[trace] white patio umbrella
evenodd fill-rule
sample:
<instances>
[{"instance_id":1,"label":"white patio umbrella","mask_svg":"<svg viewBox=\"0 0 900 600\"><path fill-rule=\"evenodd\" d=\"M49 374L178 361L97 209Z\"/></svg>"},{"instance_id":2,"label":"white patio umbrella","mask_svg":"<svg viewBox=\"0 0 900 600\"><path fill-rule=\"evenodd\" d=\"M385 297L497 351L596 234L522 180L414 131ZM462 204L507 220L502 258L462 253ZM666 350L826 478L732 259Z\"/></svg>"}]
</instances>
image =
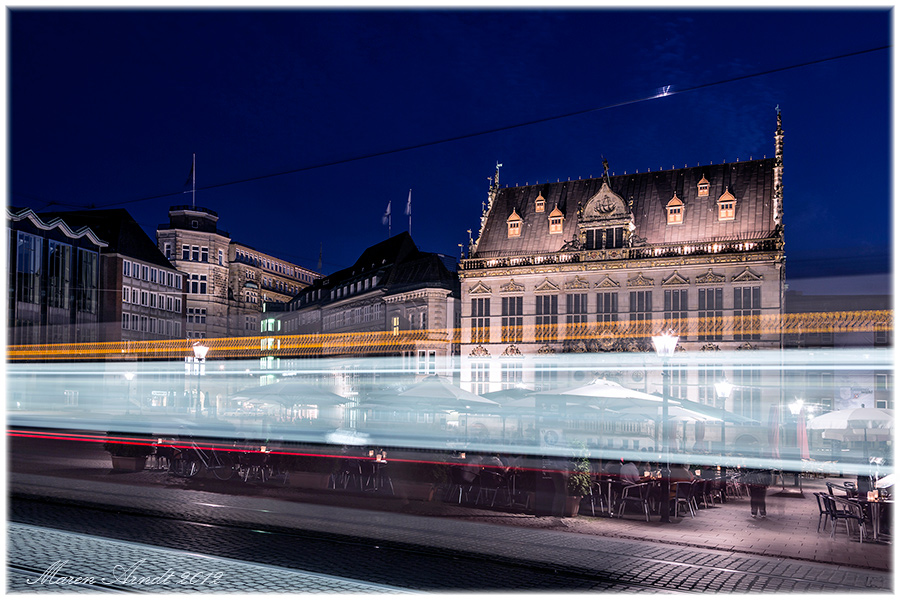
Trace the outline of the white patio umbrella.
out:
<instances>
[{"instance_id":1,"label":"white patio umbrella","mask_svg":"<svg viewBox=\"0 0 900 600\"><path fill-rule=\"evenodd\" d=\"M823 431L823 438L844 441L863 441L864 456L868 455L867 445L869 441L890 441L893 437L893 411L888 409L871 408L863 407L839 410L823 414L810 420L807 425L808 429Z\"/></svg>"},{"instance_id":2,"label":"white patio umbrella","mask_svg":"<svg viewBox=\"0 0 900 600\"><path fill-rule=\"evenodd\" d=\"M236 400L246 400L257 403L277 403L291 410L295 406L307 406L328 407L349 403L348 399L314 385L290 379L286 379L273 384L258 386L241 390L231 395L230 398Z\"/></svg>"},{"instance_id":3,"label":"white patio umbrella","mask_svg":"<svg viewBox=\"0 0 900 600\"><path fill-rule=\"evenodd\" d=\"M895 481L895 474L891 473L877 480L875 484L876 489L882 489L893 486Z\"/></svg>"},{"instance_id":4,"label":"white patio umbrella","mask_svg":"<svg viewBox=\"0 0 900 600\"><path fill-rule=\"evenodd\" d=\"M397 399L409 400L420 406L425 405L437 409L447 409L459 412L469 411L476 412L481 409L490 411L499 407L500 403L462 389L454 385L447 379L436 375L432 375L396 394Z\"/></svg>"},{"instance_id":5,"label":"white patio umbrella","mask_svg":"<svg viewBox=\"0 0 900 600\"><path fill-rule=\"evenodd\" d=\"M811 419L807 425L808 429L823 431L823 438L846 441L886 441L892 439L894 418L892 410L874 408L860 407L829 412Z\"/></svg>"},{"instance_id":6,"label":"white patio umbrella","mask_svg":"<svg viewBox=\"0 0 900 600\"><path fill-rule=\"evenodd\" d=\"M560 389L538 392L533 395L540 398L559 396L565 396L569 402L573 398L579 398L586 402L593 400L598 402L605 408L613 408L618 410L620 406L650 405L661 405L663 399L658 396L631 389L609 380L599 378L587 384ZM677 400L669 400L670 406L679 404Z\"/></svg>"}]
</instances>

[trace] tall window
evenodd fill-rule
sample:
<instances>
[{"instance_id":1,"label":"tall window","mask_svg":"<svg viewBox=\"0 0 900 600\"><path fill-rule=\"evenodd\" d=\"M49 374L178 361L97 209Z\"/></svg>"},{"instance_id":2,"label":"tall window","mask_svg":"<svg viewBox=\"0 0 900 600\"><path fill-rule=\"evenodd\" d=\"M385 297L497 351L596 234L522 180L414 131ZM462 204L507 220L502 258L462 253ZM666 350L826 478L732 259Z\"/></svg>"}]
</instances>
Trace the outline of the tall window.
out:
<instances>
[{"instance_id":1,"label":"tall window","mask_svg":"<svg viewBox=\"0 0 900 600\"><path fill-rule=\"evenodd\" d=\"M209 251L208 247L201 247L200 262L207 263L209 262Z\"/></svg>"},{"instance_id":2,"label":"tall window","mask_svg":"<svg viewBox=\"0 0 900 600\"><path fill-rule=\"evenodd\" d=\"M537 342L549 342L557 340L558 299L558 295L536 295L536 325L535 338Z\"/></svg>"},{"instance_id":3,"label":"tall window","mask_svg":"<svg viewBox=\"0 0 900 600\"><path fill-rule=\"evenodd\" d=\"M633 335L636 337L646 337L651 335L652 301L652 290L644 291L631 291L629 295L630 304L629 307L629 317Z\"/></svg>"},{"instance_id":4,"label":"tall window","mask_svg":"<svg viewBox=\"0 0 900 600\"><path fill-rule=\"evenodd\" d=\"M614 323L618 321L618 293L614 292L602 292L597 294L597 323Z\"/></svg>"},{"instance_id":5,"label":"tall window","mask_svg":"<svg viewBox=\"0 0 900 600\"><path fill-rule=\"evenodd\" d=\"M501 389L508 389L516 387L523 382L523 365L521 361L509 361L501 364Z\"/></svg>"},{"instance_id":6,"label":"tall window","mask_svg":"<svg viewBox=\"0 0 900 600\"><path fill-rule=\"evenodd\" d=\"M207 275L190 274L190 293L195 294L207 294Z\"/></svg>"},{"instance_id":7,"label":"tall window","mask_svg":"<svg viewBox=\"0 0 900 600\"><path fill-rule=\"evenodd\" d=\"M481 361L479 362L472 362L470 365L471 379L473 386L473 393L478 394L488 393L489 389L489 384L490 362Z\"/></svg>"},{"instance_id":8,"label":"tall window","mask_svg":"<svg viewBox=\"0 0 900 600\"><path fill-rule=\"evenodd\" d=\"M182 260L189 260L190 258L190 246L188 245L182 245Z\"/></svg>"},{"instance_id":9,"label":"tall window","mask_svg":"<svg viewBox=\"0 0 900 600\"><path fill-rule=\"evenodd\" d=\"M53 307L67 309L69 305L69 297L71 285L71 246L50 240L48 246L47 274L48 296L48 306Z\"/></svg>"},{"instance_id":10,"label":"tall window","mask_svg":"<svg viewBox=\"0 0 900 600\"><path fill-rule=\"evenodd\" d=\"M220 266L224 265L224 261L223 250L219 249L218 252L218 263Z\"/></svg>"},{"instance_id":11,"label":"tall window","mask_svg":"<svg viewBox=\"0 0 900 600\"><path fill-rule=\"evenodd\" d=\"M735 386L733 391L734 405L734 412L743 416L762 421L760 402L761 398L761 372L756 365L747 365L734 371L734 382Z\"/></svg>"},{"instance_id":12,"label":"tall window","mask_svg":"<svg viewBox=\"0 0 900 600\"><path fill-rule=\"evenodd\" d=\"M688 315L687 309L688 301L688 289L682 289L680 290L665 290L664 295L664 318L667 328L671 328L678 334L684 336L686 331L686 327Z\"/></svg>"},{"instance_id":13,"label":"tall window","mask_svg":"<svg viewBox=\"0 0 900 600\"><path fill-rule=\"evenodd\" d=\"M472 320L471 324L472 328L472 343L490 343L490 298L473 298L471 307L472 309Z\"/></svg>"},{"instance_id":14,"label":"tall window","mask_svg":"<svg viewBox=\"0 0 900 600\"><path fill-rule=\"evenodd\" d=\"M419 350L417 354L417 365L416 372L419 374L436 374L436 351L432 350Z\"/></svg>"},{"instance_id":15,"label":"tall window","mask_svg":"<svg viewBox=\"0 0 900 600\"><path fill-rule=\"evenodd\" d=\"M624 245L624 230L621 226L613 228L586 230L585 249L607 249L622 248Z\"/></svg>"},{"instance_id":16,"label":"tall window","mask_svg":"<svg viewBox=\"0 0 900 600\"><path fill-rule=\"evenodd\" d=\"M566 324L582 324L587 323L587 293L566 294Z\"/></svg>"},{"instance_id":17,"label":"tall window","mask_svg":"<svg viewBox=\"0 0 900 600\"><path fill-rule=\"evenodd\" d=\"M698 336L699 341L723 340L722 329L723 307L723 288L698 289L698 309L699 313Z\"/></svg>"},{"instance_id":18,"label":"tall window","mask_svg":"<svg viewBox=\"0 0 900 600\"><path fill-rule=\"evenodd\" d=\"M523 296L502 297L502 342L512 343L522 341L523 307Z\"/></svg>"},{"instance_id":19,"label":"tall window","mask_svg":"<svg viewBox=\"0 0 900 600\"><path fill-rule=\"evenodd\" d=\"M535 391L549 390L557 388L557 373L558 375L557 365L550 363L537 363L535 366L534 377L535 375Z\"/></svg>"},{"instance_id":20,"label":"tall window","mask_svg":"<svg viewBox=\"0 0 900 600\"><path fill-rule=\"evenodd\" d=\"M76 295L76 307L78 311L95 314L98 308L99 257L97 253L82 249L78 249L78 270L76 276L77 280Z\"/></svg>"},{"instance_id":21,"label":"tall window","mask_svg":"<svg viewBox=\"0 0 900 600\"><path fill-rule=\"evenodd\" d=\"M761 338L760 326L761 304L761 289L759 286L734 288L734 340L757 340Z\"/></svg>"},{"instance_id":22,"label":"tall window","mask_svg":"<svg viewBox=\"0 0 900 600\"><path fill-rule=\"evenodd\" d=\"M724 372L720 365L698 365L698 401L703 404L720 407L724 409L724 402L719 400L715 386L715 384L724 380Z\"/></svg>"},{"instance_id":23,"label":"tall window","mask_svg":"<svg viewBox=\"0 0 900 600\"><path fill-rule=\"evenodd\" d=\"M167 259L171 259L172 257L172 247L171 243L165 241L164 246L164 254Z\"/></svg>"},{"instance_id":24,"label":"tall window","mask_svg":"<svg viewBox=\"0 0 900 600\"><path fill-rule=\"evenodd\" d=\"M41 267L41 238L22 232L18 232L17 241L17 249L16 298L18 302L39 303L40 295Z\"/></svg>"}]
</instances>

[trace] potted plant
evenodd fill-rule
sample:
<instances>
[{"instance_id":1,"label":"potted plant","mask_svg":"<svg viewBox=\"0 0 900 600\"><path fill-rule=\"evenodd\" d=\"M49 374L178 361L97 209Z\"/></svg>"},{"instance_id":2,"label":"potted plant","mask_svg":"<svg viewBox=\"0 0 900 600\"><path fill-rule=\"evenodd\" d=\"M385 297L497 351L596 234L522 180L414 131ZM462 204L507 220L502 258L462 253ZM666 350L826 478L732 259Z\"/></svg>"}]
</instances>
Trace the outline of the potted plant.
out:
<instances>
[{"instance_id":1,"label":"potted plant","mask_svg":"<svg viewBox=\"0 0 900 600\"><path fill-rule=\"evenodd\" d=\"M587 448L583 443L575 445L576 451L567 475L567 495L565 509L565 516L576 516L579 512L581 501L583 497L590 494L591 488L591 474Z\"/></svg>"},{"instance_id":2,"label":"potted plant","mask_svg":"<svg viewBox=\"0 0 900 600\"><path fill-rule=\"evenodd\" d=\"M107 436L107 440L104 444L104 449L110 453L114 471L140 471L145 468L147 457L154 452L154 447L150 441L142 438L136 434L109 432Z\"/></svg>"}]
</instances>

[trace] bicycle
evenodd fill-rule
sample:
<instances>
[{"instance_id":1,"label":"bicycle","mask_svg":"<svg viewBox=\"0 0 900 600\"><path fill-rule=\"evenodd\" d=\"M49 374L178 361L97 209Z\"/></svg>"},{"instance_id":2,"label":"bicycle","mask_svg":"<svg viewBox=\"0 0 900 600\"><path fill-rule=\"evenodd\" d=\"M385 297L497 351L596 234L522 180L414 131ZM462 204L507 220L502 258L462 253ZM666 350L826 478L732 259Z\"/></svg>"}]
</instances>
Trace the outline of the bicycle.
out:
<instances>
[{"instance_id":1,"label":"bicycle","mask_svg":"<svg viewBox=\"0 0 900 600\"><path fill-rule=\"evenodd\" d=\"M169 472L175 476L189 478L196 476L200 471L201 465L218 479L224 481L231 479L237 471L237 467L229 452L221 449L217 450L214 446L204 449L197 445L194 440L190 439L190 448L176 448L176 455L171 461Z\"/></svg>"}]
</instances>

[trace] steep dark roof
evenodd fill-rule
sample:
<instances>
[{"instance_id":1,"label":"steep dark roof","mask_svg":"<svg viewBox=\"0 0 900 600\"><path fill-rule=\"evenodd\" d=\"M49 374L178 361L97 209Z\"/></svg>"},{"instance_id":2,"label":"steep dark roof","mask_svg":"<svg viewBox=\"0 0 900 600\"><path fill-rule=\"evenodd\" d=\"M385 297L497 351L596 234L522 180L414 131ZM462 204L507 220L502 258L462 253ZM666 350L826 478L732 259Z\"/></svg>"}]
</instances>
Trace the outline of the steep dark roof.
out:
<instances>
[{"instance_id":1,"label":"steep dark roof","mask_svg":"<svg viewBox=\"0 0 900 600\"><path fill-rule=\"evenodd\" d=\"M408 232L404 232L365 249L353 266L338 271L316 280L313 284L300 292L292 301L304 297L313 297L318 290L323 290L323 296L331 289L362 281L374 275L378 275L378 283L376 287L389 294L425 287L441 287L458 294L459 285L458 276L447 268L441 255L419 251ZM326 304L344 299L333 300L325 297L315 303Z\"/></svg>"},{"instance_id":2,"label":"steep dark roof","mask_svg":"<svg viewBox=\"0 0 900 600\"><path fill-rule=\"evenodd\" d=\"M610 176L610 189L627 203L632 202L636 236L651 244L766 238L774 233L774 176L775 158L724 164L694 167L667 171ZM501 189L493 203L474 257L558 252L577 235L578 208L600 191L604 178L589 179ZM717 201L727 188L736 198L735 217L733 221L719 221ZM666 225L666 206L676 193L685 205L683 225ZM563 234L549 235L548 216L557 205L564 214ZM512 238L507 236L507 220L514 210L522 218L521 236ZM709 197L698 197L697 184L704 176L709 182ZM539 193L545 198L545 212L535 212L535 200Z\"/></svg>"},{"instance_id":3,"label":"steep dark roof","mask_svg":"<svg viewBox=\"0 0 900 600\"><path fill-rule=\"evenodd\" d=\"M173 265L164 256L155 243L125 209L107 209L103 210L68 211L62 212L39 213L43 219L58 217L75 226L87 226L110 244L103 253L114 253L169 269L174 269Z\"/></svg>"}]
</instances>

